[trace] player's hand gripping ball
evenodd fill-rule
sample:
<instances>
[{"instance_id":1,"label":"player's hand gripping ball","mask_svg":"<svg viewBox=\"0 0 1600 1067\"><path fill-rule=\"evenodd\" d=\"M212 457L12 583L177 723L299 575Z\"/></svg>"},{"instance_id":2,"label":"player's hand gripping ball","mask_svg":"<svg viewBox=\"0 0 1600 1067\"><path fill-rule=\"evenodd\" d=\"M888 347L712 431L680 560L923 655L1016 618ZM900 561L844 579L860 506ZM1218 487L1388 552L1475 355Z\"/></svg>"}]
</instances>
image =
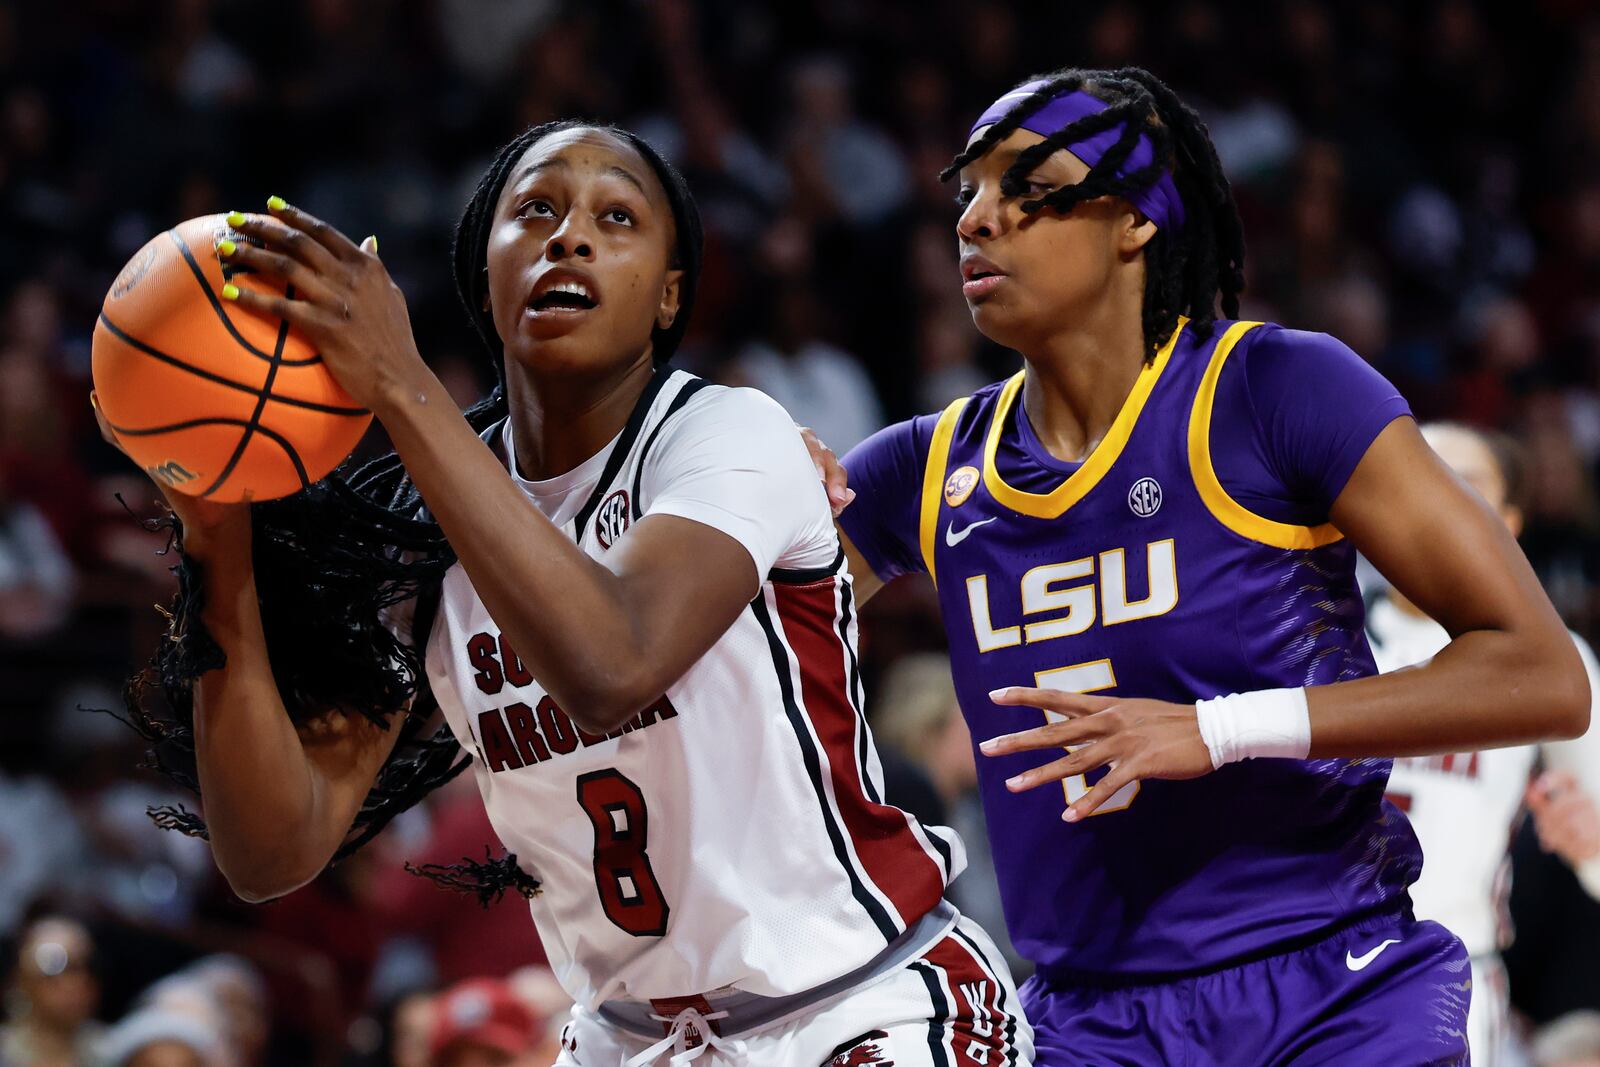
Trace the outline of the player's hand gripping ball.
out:
<instances>
[{"instance_id":1,"label":"player's hand gripping ball","mask_svg":"<svg viewBox=\"0 0 1600 1067\"><path fill-rule=\"evenodd\" d=\"M373 417L337 383L314 345L284 319L224 298L225 286L276 297L286 294L282 281L219 257L218 246L247 240L222 214L188 220L149 241L126 265L108 292L93 336L92 357L96 399L117 444L165 489L222 502L274 499L295 493L333 470L356 446Z\"/></svg>"}]
</instances>

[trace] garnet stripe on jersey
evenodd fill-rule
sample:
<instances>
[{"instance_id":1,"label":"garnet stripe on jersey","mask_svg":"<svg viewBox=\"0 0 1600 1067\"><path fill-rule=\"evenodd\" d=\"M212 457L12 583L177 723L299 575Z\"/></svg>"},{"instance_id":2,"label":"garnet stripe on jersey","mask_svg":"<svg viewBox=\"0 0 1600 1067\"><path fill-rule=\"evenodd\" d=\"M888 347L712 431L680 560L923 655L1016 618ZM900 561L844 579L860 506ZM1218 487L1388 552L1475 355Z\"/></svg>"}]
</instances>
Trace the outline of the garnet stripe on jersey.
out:
<instances>
[{"instance_id":1,"label":"garnet stripe on jersey","mask_svg":"<svg viewBox=\"0 0 1600 1067\"><path fill-rule=\"evenodd\" d=\"M999 1062L998 1056L991 1060L989 1052L1003 1053L1009 1043L1003 1032L1003 1022L1007 1017L999 1007L1000 985L994 975L980 961L974 951L952 936L946 936L925 954L920 962L929 969L923 975L925 983L930 983L930 996L935 993L935 982L938 986L935 1007L939 1007L940 999L953 1006L942 1013L950 1049L954 1052L956 1067L991 1067ZM976 1003L970 994L975 989L979 992Z\"/></svg>"},{"instance_id":2,"label":"garnet stripe on jersey","mask_svg":"<svg viewBox=\"0 0 1600 1067\"><path fill-rule=\"evenodd\" d=\"M1018 1017L1009 1010L1006 983L1001 976L1003 967L1005 975L1009 975L1008 965L1003 961L997 962L989 958L977 944L958 925L951 932L950 936L959 940L994 981L996 992L994 1007L1005 1021L1004 1043L1007 1063L1015 1066L1018 1054L1015 1041Z\"/></svg>"},{"instance_id":3,"label":"garnet stripe on jersey","mask_svg":"<svg viewBox=\"0 0 1600 1067\"><path fill-rule=\"evenodd\" d=\"M877 927L888 944L902 932L884 907L863 882L846 849L844 834L830 806L822 775L820 755L797 702L789 662L789 649L780 635L768 610L764 591L751 602L751 610L766 634L787 718L796 736L808 776L817 798L825 828L836 857L847 876L853 896Z\"/></svg>"},{"instance_id":4,"label":"garnet stripe on jersey","mask_svg":"<svg viewBox=\"0 0 1600 1067\"><path fill-rule=\"evenodd\" d=\"M871 778L869 757L868 732L859 699L860 685L859 666L855 650L848 637L853 615L853 597L847 584L840 583L840 601L837 613L837 631L846 654L848 663L847 696L860 724L858 731L858 762L861 769L863 783L868 799L874 803L882 803L882 798Z\"/></svg>"},{"instance_id":5,"label":"garnet stripe on jersey","mask_svg":"<svg viewBox=\"0 0 1600 1067\"><path fill-rule=\"evenodd\" d=\"M869 800L864 787L866 768L858 764L856 745L858 715L847 695L845 643L835 629L838 579L805 586L773 585L779 619L800 666L802 703L827 756L835 798L842 819L868 878L892 903L907 927L939 902L945 889L944 875L937 860L922 845L909 825L910 816L899 809Z\"/></svg>"},{"instance_id":6,"label":"garnet stripe on jersey","mask_svg":"<svg viewBox=\"0 0 1600 1067\"><path fill-rule=\"evenodd\" d=\"M860 673L856 649L849 636L854 615L853 588L847 581L841 580L837 588L839 602L837 632L847 656L849 678L846 692L857 719L858 758L862 781L868 799L874 804L883 804L883 799L871 775L871 751L869 746L870 730L862 707ZM947 885L953 875L953 856L949 843L925 826L921 826L921 835L940 856L943 866L943 881Z\"/></svg>"}]
</instances>

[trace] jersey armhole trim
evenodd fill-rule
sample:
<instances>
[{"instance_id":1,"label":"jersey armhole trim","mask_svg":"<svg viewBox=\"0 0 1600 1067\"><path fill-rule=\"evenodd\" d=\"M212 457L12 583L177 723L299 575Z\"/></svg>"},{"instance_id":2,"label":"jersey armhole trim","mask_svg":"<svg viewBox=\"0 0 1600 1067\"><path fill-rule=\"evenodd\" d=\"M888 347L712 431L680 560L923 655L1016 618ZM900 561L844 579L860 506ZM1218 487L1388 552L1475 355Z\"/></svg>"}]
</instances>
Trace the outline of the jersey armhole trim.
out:
<instances>
[{"instance_id":1,"label":"jersey armhole trim","mask_svg":"<svg viewBox=\"0 0 1600 1067\"><path fill-rule=\"evenodd\" d=\"M963 397L952 402L940 416L933 433L925 466L920 505L919 542L927 573L937 587L934 550L939 509L948 463L948 455L957 420L970 398Z\"/></svg>"},{"instance_id":2,"label":"jersey armhole trim","mask_svg":"<svg viewBox=\"0 0 1600 1067\"><path fill-rule=\"evenodd\" d=\"M642 517L642 480L647 460L656 441L664 428L692 397L712 383L696 376L684 384L670 402L666 410L651 432L639 454L635 467L632 489L631 518L636 521Z\"/></svg>"},{"instance_id":3,"label":"jersey armhole trim","mask_svg":"<svg viewBox=\"0 0 1600 1067\"><path fill-rule=\"evenodd\" d=\"M1234 322L1217 342L1197 392L1189 420L1188 451L1192 477L1201 498L1217 521L1236 534L1265 545L1286 549L1313 549L1340 541L1344 535L1331 523L1309 526L1281 523L1256 514L1237 502L1227 493L1215 471L1210 450L1210 431L1216 390L1225 361L1241 338L1262 322Z\"/></svg>"},{"instance_id":4,"label":"jersey armhole trim","mask_svg":"<svg viewBox=\"0 0 1600 1067\"><path fill-rule=\"evenodd\" d=\"M575 538L581 540L583 530L598 508L632 451L634 444L642 430L657 397L665 385L678 372L669 368L656 369L646 384L629 416L600 477L574 521Z\"/></svg>"},{"instance_id":5,"label":"jersey armhole trim","mask_svg":"<svg viewBox=\"0 0 1600 1067\"><path fill-rule=\"evenodd\" d=\"M823 567L809 568L780 568L775 566L769 571L768 578L771 582L788 585L805 585L832 578L839 574L845 558L842 540L840 541L835 555L831 563Z\"/></svg>"}]
</instances>

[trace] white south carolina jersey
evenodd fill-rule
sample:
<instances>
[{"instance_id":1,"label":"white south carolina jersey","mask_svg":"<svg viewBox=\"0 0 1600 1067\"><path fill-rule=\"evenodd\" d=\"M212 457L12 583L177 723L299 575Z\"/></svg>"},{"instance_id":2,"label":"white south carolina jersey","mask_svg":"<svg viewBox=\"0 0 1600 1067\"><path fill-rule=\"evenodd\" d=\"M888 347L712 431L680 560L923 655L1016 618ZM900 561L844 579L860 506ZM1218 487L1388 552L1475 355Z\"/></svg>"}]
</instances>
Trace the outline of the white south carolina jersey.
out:
<instances>
[{"instance_id":1,"label":"white south carolina jersey","mask_svg":"<svg viewBox=\"0 0 1600 1067\"><path fill-rule=\"evenodd\" d=\"M1410 888L1417 917L1439 921L1459 937L1473 957L1494 953L1511 939L1503 910L1508 884L1507 848L1539 755L1549 767L1571 770L1591 793L1600 798L1600 752L1592 752L1600 730L1577 740L1446 755L1395 759L1386 796L1407 813L1425 854L1421 878ZM1366 633L1379 671L1387 672L1427 661L1449 644L1449 635L1436 621L1401 611L1389 597L1379 597L1369 608ZM1593 653L1582 639L1573 635L1590 678L1591 694L1600 698L1600 681Z\"/></svg>"},{"instance_id":2,"label":"white south carolina jersey","mask_svg":"<svg viewBox=\"0 0 1600 1067\"><path fill-rule=\"evenodd\" d=\"M591 556L601 560L644 517L669 514L715 527L744 545L763 579L759 593L717 643L658 699L606 737L587 734L548 696L487 612L460 564L449 570L427 645L427 675L451 730L473 756L476 778L497 836L542 888L529 904L554 971L574 1001L591 1009L612 999L663 1000L727 990L781 997L810 989L864 965L941 900L946 884L966 863L959 838L883 803L882 771L863 715L851 586L824 493L798 434L781 406L757 391L714 386L680 371L656 374L621 434L608 447L566 475L536 483L517 477L508 422L485 434L531 502Z\"/></svg>"}]
</instances>

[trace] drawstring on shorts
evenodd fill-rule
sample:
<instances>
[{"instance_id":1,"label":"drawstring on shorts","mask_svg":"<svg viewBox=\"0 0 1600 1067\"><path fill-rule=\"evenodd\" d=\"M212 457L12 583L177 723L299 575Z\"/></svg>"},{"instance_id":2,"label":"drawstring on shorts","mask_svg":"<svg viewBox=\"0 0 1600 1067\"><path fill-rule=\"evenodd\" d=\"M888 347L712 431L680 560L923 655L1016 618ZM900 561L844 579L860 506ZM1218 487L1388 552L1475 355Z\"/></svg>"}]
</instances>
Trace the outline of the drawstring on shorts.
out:
<instances>
[{"instance_id":1,"label":"drawstring on shorts","mask_svg":"<svg viewBox=\"0 0 1600 1067\"><path fill-rule=\"evenodd\" d=\"M745 1056L745 1042L720 1037L709 1024L729 1016L727 1011L704 1013L694 1007L686 1007L673 1016L652 1014L651 1018L670 1024L666 1036L640 1053L628 1059L622 1067L650 1067L658 1057L670 1049L673 1053L668 1067L682 1067L699 1057L709 1049L725 1052L736 1060ZM693 1045L689 1044L691 1031L701 1039Z\"/></svg>"}]
</instances>

